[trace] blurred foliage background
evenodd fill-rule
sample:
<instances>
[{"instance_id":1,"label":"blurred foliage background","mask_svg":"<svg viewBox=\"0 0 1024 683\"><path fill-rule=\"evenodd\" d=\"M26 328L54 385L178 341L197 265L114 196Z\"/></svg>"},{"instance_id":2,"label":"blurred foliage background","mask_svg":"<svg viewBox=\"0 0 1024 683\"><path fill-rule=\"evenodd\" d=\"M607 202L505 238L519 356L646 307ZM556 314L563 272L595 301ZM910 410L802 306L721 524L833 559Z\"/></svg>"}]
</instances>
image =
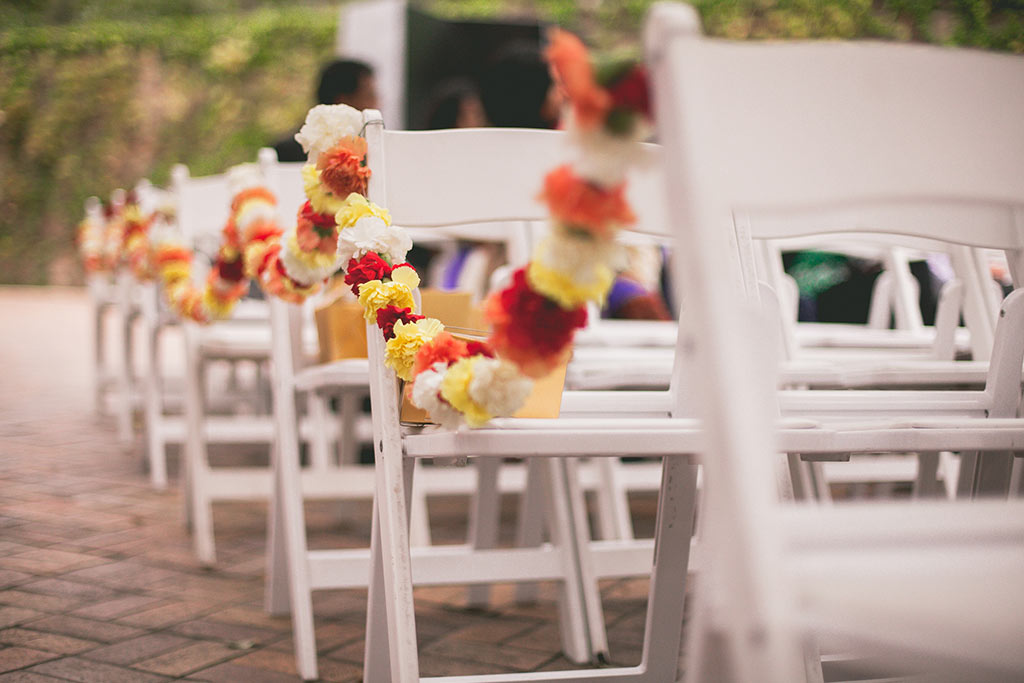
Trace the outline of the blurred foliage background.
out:
<instances>
[{"instance_id":1,"label":"blurred foliage background","mask_svg":"<svg viewBox=\"0 0 1024 683\"><path fill-rule=\"evenodd\" d=\"M267 0L4 0L0 5L0 283L73 284L83 280L72 239L86 196L107 196L114 187L129 187L144 176L159 185L167 182L171 165L180 161L189 165L195 175L219 172L236 163L255 159L256 150L296 128L310 105L318 66L332 54L338 16L338 2ZM869 38L924 41L1022 53L1024 49L1024 0L696 0L709 33L736 39ZM644 12L654 0L412 0L420 8L444 17L536 16L579 32L588 42L602 49L637 48Z\"/></svg>"}]
</instances>

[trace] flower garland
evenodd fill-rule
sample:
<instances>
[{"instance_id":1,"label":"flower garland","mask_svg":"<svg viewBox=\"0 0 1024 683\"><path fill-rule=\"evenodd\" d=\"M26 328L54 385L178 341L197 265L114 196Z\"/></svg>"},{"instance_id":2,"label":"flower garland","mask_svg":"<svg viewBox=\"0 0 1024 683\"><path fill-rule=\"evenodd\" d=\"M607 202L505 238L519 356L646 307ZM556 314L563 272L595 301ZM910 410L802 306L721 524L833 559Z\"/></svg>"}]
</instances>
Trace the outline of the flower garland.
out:
<instances>
[{"instance_id":1,"label":"flower garland","mask_svg":"<svg viewBox=\"0 0 1024 683\"><path fill-rule=\"evenodd\" d=\"M91 213L87 214L79 224L76 233L76 240L85 270L89 273L100 273L108 270L105 254L105 243L106 225L104 221L99 220L99 217ZM106 211L105 206L102 211Z\"/></svg>"},{"instance_id":2,"label":"flower garland","mask_svg":"<svg viewBox=\"0 0 1024 683\"><path fill-rule=\"evenodd\" d=\"M441 321L416 314L414 293L421 279L404 257L413 244L404 230L392 225L388 211L365 198L371 170L366 164L361 112L345 105L319 105L310 110L297 138L310 157L302 172L306 197L294 226L282 231L275 221L276 201L250 171L235 171L241 182L213 269L202 291L191 286L191 252L175 240L155 240L154 262L175 310L201 323L227 316L252 278L268 293L298 303L317 291L324 280L339 270L362 306L366 322L379 326L385 340L385 364L407 383L410 400L446 428L482 426L494 417L514 415L529 396L533 380L544 376L569 358L574 332L587 323L586 303L603 301L612 283L616 231L636 220L625 198L625 171L639 156L637 143L650 133L650 108L644 70L631 61L617 61L595 69L583 44L573 35L557 29L551 33L547 56L555 79L567 96L566 128L580 152L576 163L551 170L538 197L549 206L551 232L535 251L531 263L515 272L509 286L487 298L484 312L493 329L487 341L466 341L446 332Z\"/></svg>"},{"instance_id":3,"label":"flower garland","mask_svg":"<svg viewBox=\"0 0 1024 683\"><path fill-rule=\"evenodd\" d=\"M618 229L636 220L625 198L625 170L637 158L636 143L650 131L650 109L644 72L632 62L621 61L595 70L582 43L570 33L553 31L547 53L555 79L569 96L568 129L581 154L577 164L557 167L546 178L539 198L550 207L551 235L539 245L531 263L515 273L509 286L489 297L484 310L493 330L488 341L465 341L447 333L440 321L414 313L414 292L420 277L403 259L411 244L403 230L391 226L387 212L363 197L370 172L365 165L365 144L351 134L356 111L341 105L314 107L297 137L312 161L303 170L310 217L296 232L297 245L317 245L325 255L336 238L338 260L345 265L344 280L358 297L367 322L379 326L385 338L385 364L408 384L411 401L444 427L481 426L494 417L514 415L532 390L532 379L543 377L568 358L575 330L587 324L586 303L603 301L613 281L614 238ZM333 210L337 234L332 233L328 212ZM310 262L310 276L322 277L326 270L314 270Z\"/></svg>"}]
</instances>

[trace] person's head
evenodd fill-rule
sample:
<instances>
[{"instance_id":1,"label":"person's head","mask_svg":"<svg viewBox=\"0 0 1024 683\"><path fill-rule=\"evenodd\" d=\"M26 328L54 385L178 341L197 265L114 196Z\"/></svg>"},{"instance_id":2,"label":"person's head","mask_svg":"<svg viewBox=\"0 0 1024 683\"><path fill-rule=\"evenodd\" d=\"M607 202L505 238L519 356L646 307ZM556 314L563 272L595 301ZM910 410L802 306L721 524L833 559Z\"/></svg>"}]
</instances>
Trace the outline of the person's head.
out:
<instances>
[{"instance_id":1,"label":"person's head","mask_svg":"<svg viewBox=\"0 0 1024 683\"><path fill-rule=\"evenodd\" d=\"M486 115L491 124L500 127L522 127L553 128L557 123L559 114L557 102L553 96L557 92L550 75L547 65L542 58L538 46L527 43L514 43L500 49L480 79L480 95Z\"/></svg>"},{"instance_id":2,"label":"person's head","mask_svg":"<svg viewBox=\"0 0 1024 683\"><path fill-rule=\"evenodd\" d=\"M435 89L425 127L430 130L453 128L482 127L487 125L487 121L480 98L475 87L471 81L464 79L454 79L441 84Z\"/></svg>"},{"instance_id":3,"label":"person's head","mask_svg":"<svg viewBox=\"0 0 1024 683\"><path fill-rule=\"evenodd\" d=\"M372 68L367 64L358 60L341 59L330 62L322 69L317 94L319 104L346 104L360 110L378 107L375 79Z\"/></svg>"}]
</instances>

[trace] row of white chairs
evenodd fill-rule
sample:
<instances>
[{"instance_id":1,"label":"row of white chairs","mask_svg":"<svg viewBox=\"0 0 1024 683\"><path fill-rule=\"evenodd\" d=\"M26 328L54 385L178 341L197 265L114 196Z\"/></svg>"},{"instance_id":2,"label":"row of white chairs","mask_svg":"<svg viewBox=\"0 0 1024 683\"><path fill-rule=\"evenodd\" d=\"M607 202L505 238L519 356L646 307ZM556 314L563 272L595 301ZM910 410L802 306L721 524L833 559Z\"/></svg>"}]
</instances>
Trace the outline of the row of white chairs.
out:
<instances>
[{"instance_id":1,"label":"row of white chairs","mask_svg":"<svg viewBox=\"0 0 1024 683\"><path fill-rule=\"evenodd\" d=\"M958 131L984 114L987 128L954 151L980 158L978 178L928 174L944 158L917 143L909 115L945 101L938 97L923 104L896 98L897 118L867 97L821 100L827 86L843 88L891 77L876 65L884 58L913 71L915 84L960 68L935 49L866 46L855 56L849 46L735 47L701 39L691 11L662 5L649 32L649 53L659 99L660 162L630 178L641 225L684 244L674 270L686 308L669 392L566 392L561 420L549 421L500 420L493 429L457 433L408 431L398 424L395 378L382 367L379 331L367 329L375 456L374 535L369 553L306 554L302 526L295 391L345 389L349 367L310 368L297 359L302 327L300 312L273 301L275 448L271 604L279 610L290 597L300 674L316 677L310 591L318 587L370 585L365 680L415 680L418 674L410 585L415 582L559 579L563 584L565 650L575 662L608 656L596 578L645 572L653 566L650 542L590 542L572 456L665 456L644 661L639 667L505 677L496 680L672 680L676 677L682 609L696 501L698 458L709 482L702 519L699 602L685 664L691 680L751 680L747 672L765 672L765 679L789 680L820 669L807 638L793 638L793 627L827 623L821 616L794 623L780 600L797 595L781 570L798 570L802 598L833 607L813 571L854 572L823 557L841 541L866 544L876 558L916 567L946 540L935 519L961 533L955 549L999 562L1020 557L1020 529L993 521L988 506L899 509L907 523L893 529L894 538L925 539L894 554L858 520L892 520L888 509L823 517L820 509L801 511L796 536L782 538L776 524L774 450L787 452L794 487L801 477L801 456L820 459L880 451L961 451L961 495L1007 494L1013 484L1010 451L1023 445L1017 414L1020 392L1022 301L1016 294L1003 303L983 391L773 391L771 343L749 344L777 334L752 329L736 316L765 292L747 276L758 271L743 226L797 226L794 233L869 228L1006 251L1014 275L1021 275L1022 232L1011 223L1024 200L1011 183L1015 166L984 144L995 135L1013 151L1020 137L997 113L946 111L934 131ZM562 134L520 131L383 132L379 117L367 111L371 199L388 207L397 222L408 227L544 219L531 195L542 172L566 156ZM544 482L550 543L532 549L430 548L410 554L408 514L415 458L477 456L494 473L500 458L538 456L527 468ZM972 625L952 657L957 664L994 676L1023 666L1004 646L1009 636ZM842 123L861 121L860 116L894 132L849 144ZM999 57L976 65L994 80L1020 77L1020 65ZM925 162L884 174L871 164L896 150ZM475 169L500 152L507 162L488 179L487 192L465 193L482 182ZM730 96L751 94L772 113L756 123ZM447 150L428 178L419 171L425 145ZM924 635L949 638L949 613L938 609ZM810 563L782 565L780 553L813 548ZM273 179L282 169L264 160L272 188L284 197L293 184ZM890 629L880 629L890 650L917 644ZM821 83L823 76L846 68L867 70L838 83ZM784 417L776 448L770 448L773 404ZM907 619L921 618L925 606L906 599L899 604ZM883 590L896 590L898 574L890 574L874 572ZM848 630L868 642L870 614ZM994 571L996 585L1014 600L1021 596ZM881 610L874 596L847 589L847 594ZM717 82L695 70L723 68ZM194 381L186 404L201 405ZM786 96L760 89L784 82ZM962 540L966 528L978 535L972 548ZM1020 102L1004 101L1006 111L1021 112ZM947 202L954 189L970 202ZM953 230L950 215L972 230ZM823 147L835 151L832 159L819 158ZM943 383L957 383L951 366ZM962 653L968 643L984 656Z\"/></svg>"}]
</instances>

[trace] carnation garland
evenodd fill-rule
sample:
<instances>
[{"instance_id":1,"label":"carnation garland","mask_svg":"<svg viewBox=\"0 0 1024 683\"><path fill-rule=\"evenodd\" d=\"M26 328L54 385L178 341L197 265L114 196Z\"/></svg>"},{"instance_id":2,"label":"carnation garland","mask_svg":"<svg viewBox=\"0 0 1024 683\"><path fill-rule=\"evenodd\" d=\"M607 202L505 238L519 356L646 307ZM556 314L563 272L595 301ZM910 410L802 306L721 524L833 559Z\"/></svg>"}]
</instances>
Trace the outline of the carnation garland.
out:
<instances>
[{"instance_id":1,"label":"carnation garland","mask_svg":"<svg viewBox=\"0 0 1024 683\"><path fill-rule=\"evenodd\" d=\"M319 105L310 110L297 138L310 157L302 172L307 201L299 210L295 226L282 231L275 222L276 202L251 169L234 171L238 188L217 258L203 291L191 286L191 252L174 239L152 239L154 248L145 259L134 217L120 222L139 255L129 259L141 277L158 270L174 310L201 323L226 317L252 278L268 293L296 303L316 292L323 281L339 270L362 306L367 323L379 326L385 341L385 364L407 383L410 400L446 428L482 426L494 417L515 415L530 394L533 379L542 378L568 359L575 330L587 325L586 303L603 301L612 283L615 232L636 220L625 197L625 171L638 156L638 142L650 133L650 111L645 72L633 62L619 61L595 69L583 44L574 36L558 29L551 33L547 54L554 78L567 96L566 127L579 152L577 163L553 169L544 180L539 199L549 206L551 234L539 244L530 263L513 274L510 285L487 298L484 312L493 329L487 341L461 339L445 331L441 321L414 313L419 274L403 259L413 244L404 230L391 224L390 213L365 198L371 170L366 164L361 112L345 105ZM82 225L80 241L87 264L104 263L96 251L96 225Z\"/></svg>"},{"instance_id":2,"label":"carnation garland","mask_svg":"<svg viewBox=\"0 0 1024 683\"><path fill-rule=\"evenodd\" d=\"M595 70L582 43L570 33L554 30L547 53L554 77L569 98L568 129L580 152L578 164L557 167L545 178L539 198L550 207L551 235L539 245L530 264L515 273L509 286L488 298L484 312L493 329L488 341L466 341L447 333L441 321L414 314L414 293L420 279L410 265L401 262L411 244L405 232L390 225L388 213L363 197L370 172L363 161L366 146L351 134L357 112L341 105L314 107L297 137L311 158L304 170L305 187L311 208L319 217L302 230L303 242L328 247L334 238L326 214L333 209L337 230L337 255L344 266L344 278L363 307L365 320L381 328L385 341L385 364L409 385L409 398L443 427L482 426L494 417L513 415L524 403L535 379L545 376L569 357L574 332L587 323L586 303L603 301L612 283L615 233L636 220L625 198L625 163L637 158L636 143L649 134L650 112L645 75L634 63L620 61Z\"/></svg>"}]
</instances>

